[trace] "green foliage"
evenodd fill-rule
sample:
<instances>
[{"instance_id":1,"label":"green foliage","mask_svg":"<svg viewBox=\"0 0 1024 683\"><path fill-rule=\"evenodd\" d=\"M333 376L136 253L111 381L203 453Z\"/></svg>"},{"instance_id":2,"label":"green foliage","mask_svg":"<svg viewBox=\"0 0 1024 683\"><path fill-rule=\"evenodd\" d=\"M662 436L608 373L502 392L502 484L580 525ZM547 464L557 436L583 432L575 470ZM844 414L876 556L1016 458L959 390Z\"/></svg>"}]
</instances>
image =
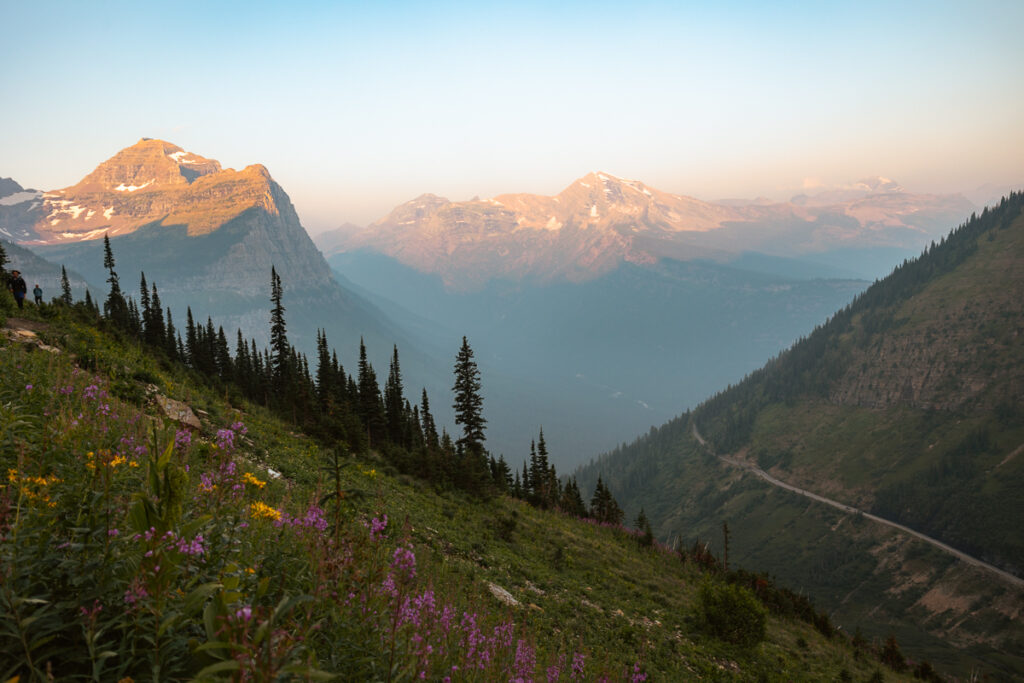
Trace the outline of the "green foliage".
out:
<instances>
[{"instance_id":1,"label":"green foliage","mask_svg":"<svg viewBox=\"0 0 1024 683\"><path fill-rule=\"evenodd\" d=\"M763 641L766 635L767 611L748 589L734 584L723 584L706 579L701 585L698 603L698 617L704 629L711 635L727 642L746 647L751 647Z\"/></svg>"}]
</instances>

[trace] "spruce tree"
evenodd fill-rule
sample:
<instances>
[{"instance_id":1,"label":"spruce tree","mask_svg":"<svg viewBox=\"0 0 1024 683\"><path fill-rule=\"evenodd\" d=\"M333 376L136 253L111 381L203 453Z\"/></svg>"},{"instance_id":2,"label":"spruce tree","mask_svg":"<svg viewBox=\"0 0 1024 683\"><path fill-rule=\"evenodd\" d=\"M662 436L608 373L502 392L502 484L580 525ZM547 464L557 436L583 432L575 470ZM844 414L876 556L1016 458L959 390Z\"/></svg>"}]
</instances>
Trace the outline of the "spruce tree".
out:
<instances>
[{"instance_id":1,"label":"spruce tree","mask_svg":"<svg viewBox=\"0 0 1024 683\"><path fill-rule=\"evenodd\" d=\"M368 360L365 345L361 337L359 357L357 397L358 395L358 412L364 426L368 441L371 446L381 438L385 425L382 402L375 372Z\"/></svg>"},{"instance_id":2,"label":"spruce tree","mask_svg":"<svg viewBox=\"0 0 1024 683\"><path fill-rule=\"evenodd\" d=\"M127 304L120 289L118 276L115 270L115 262L108 235L104 235L104 267L108 270L109 276L107 281L110 285L110 291L104 306L104 315L122 330L129 331L132 326L132 322Z\"/></svg>"},{"instance_id":3,"label":"spruce tree","mask_svg":"<svg viewBox=\"0 0 1024 683\"><path fill-rule=\"evenodd\" d=\"M317 397L321 410L328 411L333 393L333 381L334 377L331 358L328 347L326 332L318 328L317 333L317 366L316 379Z\"/></svg>"},{"instance_id":4,"label":"spruce tree","mask_svg":"<svg viewBox=\"0 0 1024 683\"><path fill-rule=\"evenodd\" d=\"M168 356L171 360L181 360L178 353L178 349L176 343L176 330L173 323L171 310L168 306L166 310L166 324L164 345Z\"/></svg>"},{"instance_id":5,"label":"spruce tree","mask_svg":"<svg viewBox=\"0 0 1024 683\"><path fill-rule=\"evenodd\" d=\"M62 264L61 269L61 300L65 305L70 306L73 302L71 289L66 270L66 269ZM2 273L2 265L0 265L0 273Z\"/></svg>"},{"instance_id":6,"label":"spruce tree","mask_svg":"<svg viewBox=\"0 0 1024 683\"><path fill-rule=\"evenodd\" d=\"M282 397L286 392L286 388L290 379L290 345L287 338L284 314L285 309L282 304L283 291L280 278L272 265L271 280L271 301L273 305L271 312L271 320L270 339L272 354L272 369L275 386Z\"/></svg>"},{"instance_id":7,"label":"spruce tree","mask_svg":"<svg viewBox=\"0 0 1024 683\"><path fill-rule=\"evenodd\" d=\"M150 306L150 316L147 322L147 341L154 346L159 347L163 345L166 338L166 326L164 321L162 304L159 297L156 284L154 282L151 287ZM152 326L152 331L148 330Z\"/></svg>"},{"instance_id":8,"label":"spruce tree","mask_svg":"<svg viewBox=\"0 0 1024 683\"><path fill-rule=\"evenodd\" d=\"M186 333L184 345L184 349L185 353L183 359L193 368L197 368L198 341L197 332L190 306L187 306L187 312Z\"/></svg>"},{"instance_id":9,"label":"spruce tree","mask_svg":"<svg viewBox=\"0 0 1024 683\"><path fill-rule=\"evenodd\" d=\"M393 348L393 355L384 394L384 407L388 438L392 443L408 446L403 441L403 437L405 418L403 390L397 346L396 344Z\"/></svg>"},{"instance_id":10,"label":"spruce tree","mask_svg":"<svg viewBox=\"0 0 1024 683\"><path fill-rule=\"evenodd\" d=\"M421 409L420 413L421 417L425 443L429 449L437 450L440 444L435 422L430 410L429 400L426 389L422 388Z\"/></svg>"},{"instance_id":11,"label":"spruce tree","mask_svg":"<svg viewBox=\"0 0 1024 683\"><path fill-rule=\"evenodd\" d=\"M483 399L480 393L481 387L480 374L472 352L465 335L454 366L455 382L453 388L455 395L453 406L455 413L455 423L463 427L463 435L455 442L469 452L479 455L483 453L484 432L486 421L482 414Z\"/></svg>"}]
</instances>

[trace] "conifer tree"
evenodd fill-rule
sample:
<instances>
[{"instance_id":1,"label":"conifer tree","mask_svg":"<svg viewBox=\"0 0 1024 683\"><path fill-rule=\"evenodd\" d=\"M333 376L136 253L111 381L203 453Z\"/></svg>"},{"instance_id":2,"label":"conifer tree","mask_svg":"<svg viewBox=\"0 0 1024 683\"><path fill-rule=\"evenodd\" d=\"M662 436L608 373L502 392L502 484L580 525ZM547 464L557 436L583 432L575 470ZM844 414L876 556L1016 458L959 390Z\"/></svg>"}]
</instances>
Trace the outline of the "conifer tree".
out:
<instances>
[{"instance_id":1,"label":"conifer tree","mask_svg":"<svg viewBox=\"0 0 1024 683\"><path fill-rule=\"evenodd\" d=\"M198 350L198 341L196 328L190 306L187 309L187 320L186 325L185 348L184 346L185 353L183 357L192 368L197 368L196 358Z\"/></svg>"},{"instance_id":2,"label":"conifer tree","mask_svg":"<svg viewBox=\"0 0 1024 683\"><path fill-rule=\"evenodd\" d=\"M334 393L333 388L334 374L325 331L318 328L317 333L317 361L316 383L318 402L322 411L328 411L330 403Z\"/></svg>"},{"instance_id":3,"label":"conifer tree","mask_svg":"<svg viewBox=\"0 0 1024 683\"><path fill-rule=\"evenodd\" d=\"M66 306L71 306L73 302L71 289L65 266L61 265L61 300ZM0 273L2 273L2 264L0 264Z\"/></svg>"},{"instance_id":4,"label":"conifer tree","mask_svg":"<svg viewBox=\"0 0 1024 683\"><path fill-rule=\"evenodd\" d=\"M640 533L640 544L644 546L651 546L653 543L653 533L648 519L642 507L634 523L635 527Z\"/></svg>"},{"instance_id":5,"label":"conifer tree","mask_svg":"<svg viewBox=\"0 0 1024 683\"><path fill-rule=\"evenodd\" d=\"M104 267L108 270L109 276L107 281L110 285L110 291L104 306L104 315L122 330L130 331L132 324L128 306L120 289L118 276L115 270L115 262L108 235L104 235Z\"/></svg>"},{"instance_id":6,"label":"conifer tree","mask_svg":"<svg viewBox=\"0 0 1024 683\"><path fill-rule=\"evenodd\" d=\"M219 327L216 339L216 363L220 378L227 383L233 376L234 368L226 336L223 327Z\"/></svg>"},{"instance_id":7,"label":"conifer tree","mask_svg":"<svg viewBox=\"0 0 1024 683\"><path fill-rule=\"evenodd\" d=\"M389 374L385 387L384 398L384 407L388 438L393 443L407 446L409 444L403 442L403 437L405 418L403 390L397 346L394 345Z\"/></svg>"},{"instance_id":8,"label":"conifer tree","mask_svg":"<svg viewBox=\"0 0 1024 683\"><path fill-rule=\"evenodd\" d=\"M426 389L423 387L421 401L421 416L424 438L427 448L436 450L440 447L438 434L435 422L430 410L429 400Z\"/></svg>"},{"instance_id":9,"label":"conifer tree","mask_svg":"<svg viewBox=\"0 0 1024 683\"><path fill-rule=\"evenodd\" d=\"M147 327L147 341L154 346L162 346L166 336L166 328L163 315L163 307L158 293L156 283L151 284L150 309L150 316L146 323ZM152 332L148 329L152 326Z\"/></svg>"},{"instance_id":10,"label":"conifer tree","mask_svg":"<svg viewBox=\"0 0 1024 683\"><path fill-rule=\"evenodd\" d=\"M453 388L455 395L453 406L455 413L455 423L463 427L463 435L455 442L470 452L479 455L483 453L484 432L486 421L482 414L482 403L480 375L473 353L464 335L454 366L455 382Z\"/></svg>"},{"instance_id":11,"label":"conifer tree","mask_svg":"<svg viewBox=\"0 0 1024 683\"><path fill-rule=\"evenodd\" d=\"M288 384L290 371L289 364L291 354L286 332L286 326L284 316L285 309L282 304L283 292L281 281L275 269L272 265L271 280L271 301L273 305L271 312L271 319L270 340L272 355L272 369L275 388L283 395Z\"/></svg>"},{"instance_id":12,"label":"conifer tree","mask_svg":"<svg viewBox=\"0 0 1024 683\"><path fill-rule=\"evenodd\" d=\"M148 287L144 272L140 272L140 303L142 323L145 336L148 339L151 314L151 307Z\"/></svg>"},{"instance_id":13,"label":"conifer tree","mask_svg":"<svg viewBox=\"0 0 1024 683\"><path fill-rule=\"evenodd\" d=\"M383 407L375 372L368 360L365 345L361 337L358 372L359 372L357 393L358 399L358 412L364 426L371 447L381 437L384 429L385 421L383 413Z\"/></svg>"},{"instance_id":14,"label":"conifer tree","mask_svg":"<svg viewBox=\"0 0 1024 683\"><path fill-rule=\"evenodd\" d=\"M9 261L5 248L3 246L2 241L0 241L0 284L6 289L7 281L7 274L5 266Z\"/></svg>"},{"instance_id":15,"label":"conifer tree","mask_svg":"<svg viewBox=\"0 0 1024 683\"><path fill-rule=\"evenodd\" d=\"M182 360L178 353L178 349L176 343L176 330L174 326L170 306L166 310L166 322L164 346L166 350L168 357L173 360Z\"/></svg>"}]
</instances>

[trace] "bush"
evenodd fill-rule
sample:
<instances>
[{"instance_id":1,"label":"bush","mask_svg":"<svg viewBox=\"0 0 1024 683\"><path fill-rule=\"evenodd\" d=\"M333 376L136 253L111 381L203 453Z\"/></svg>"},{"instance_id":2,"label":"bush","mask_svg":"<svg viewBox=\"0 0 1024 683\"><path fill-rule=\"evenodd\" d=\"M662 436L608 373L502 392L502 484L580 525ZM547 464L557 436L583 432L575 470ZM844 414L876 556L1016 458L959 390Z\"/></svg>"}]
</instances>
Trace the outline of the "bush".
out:
<instances>
[{"instance_id":1,"label":"bush","mask_svg":"<svg viewBox=\"0 0 1024 683\"><path fill-rule=\"evenodd\" d=\"M708 633L722 640L742 646L753 646L765 639L766 629L767 611L748 588L736 585L714 583L706 579L699 592L698 617L704 628Z\"/></svg>"}]
</instances>

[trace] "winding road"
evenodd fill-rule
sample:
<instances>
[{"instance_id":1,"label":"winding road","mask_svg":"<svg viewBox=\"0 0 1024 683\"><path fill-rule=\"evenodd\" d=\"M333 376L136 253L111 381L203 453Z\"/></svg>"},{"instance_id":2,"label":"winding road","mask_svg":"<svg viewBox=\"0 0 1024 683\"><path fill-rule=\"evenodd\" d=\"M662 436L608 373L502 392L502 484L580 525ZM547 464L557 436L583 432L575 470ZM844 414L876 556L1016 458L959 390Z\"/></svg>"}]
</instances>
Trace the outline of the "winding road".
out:
<instances>
[{"instance_id":1,"label":"winding road","mask_svg":"<svg viewBox=\"0 0 1024 683\"><path fill-rule=\"evenodd\" d=\"M938 540L895 522L891 521L842 503L786 483L772 476L758 467L729 456L718 455L707 443L693 424L693 436L701 445L723 462L742 469L755 475L774 486L787 490L848 513L861 515L865 518L902 531L926 542L968 564L990 572L1017 588L1024 588L1024 580L1016 576L958 550Z\"/></svg>"}]
</instances>

